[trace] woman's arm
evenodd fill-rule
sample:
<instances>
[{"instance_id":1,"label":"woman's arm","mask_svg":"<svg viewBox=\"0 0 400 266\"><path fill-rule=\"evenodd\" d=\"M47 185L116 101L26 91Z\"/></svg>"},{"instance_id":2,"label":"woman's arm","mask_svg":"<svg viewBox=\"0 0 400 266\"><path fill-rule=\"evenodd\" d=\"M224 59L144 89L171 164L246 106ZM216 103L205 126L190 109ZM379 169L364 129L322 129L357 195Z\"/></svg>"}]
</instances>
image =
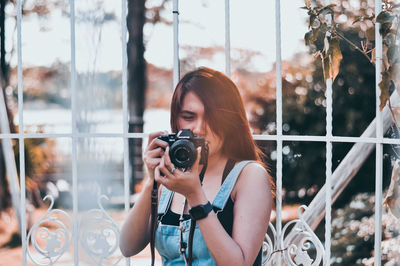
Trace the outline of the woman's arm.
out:
<instances>
[{"instance_id":1,"label":"woman's arm","mask_svg":"<svg viewBox=\"0 0 400 266\"><path fill-rule=\"evenodd\" d=\"M125 257L129 257L135 255L145 248L149 242L150 238L150 230L151 198L152 182L145 182L147 183L144 187L138 199L135 203L128 216L121 230L120 239L119 245L122 253Z\"/></svg>"},{"instance_id":2,"label":"woman's arm","mask_svg":"<svg viewBox=\"0 0 400 266\"><path fill-rule=\"evenodd\" d=\"M156 137L166 133L164 132L156 132L149 135L149 144L144 154L144 161L147 167L148 177L143 188L143 189L128 216L121 230L120 239L119 243L122 254L126 257L132 256L138 253L143 249L144 249L149 242L150 238L150 226L151 204L151 194L154 178L154 170L159 164L165 148L169 144L156 138Z\"/></svg>"},{"instance_id":3,"label":"woman's arm","mask_svg":"<svg viewBox=\"0 0 400 266\"><path fill-rule=\"evenodd\" d=\"M254 262L260 249L266 232L268 228L272 202L272 196L269 183L268 175L265 169L258 164L252 163L245 167L239 177L232 193L232 197L234 201L234 215L232 237L229 236L219 221L216 214L212 212L205 218L197 221L208 248L217 264L218 265L252 265ZM169 158L165 156L161 162L157 169L161 171L165 176L158 175L156 170L155 175L156 180L164 185L168 188L184 195L187 199L190 206L196 206L200 204L205 204L209 201L200 185L198 176L189 173L176 170L173 176L169 171L170 163ZM198 172L198 162L196 162L192 172Z\"/></svg>"},{"instance_id":4,"label":"woman's arm","mask_svg":"<svg viewBox=\"0 0 400 266\"><path fill-rule=\"evenodd\" d=\"M262 245L268 227L272 202L272 196L269 184L268 174L263 167L257 164L250 164L245 167L240 175L232 195L234 202L234 218L233 222L232 239L226 232L218 220L217 216L213 211L205 218L197 222L207 245L217 265L253 265ZM196 195L192 195L188 200L189 206L195 206L200 204L204 204L208 201L203 192Z\"/></svg>"}]
</instances>

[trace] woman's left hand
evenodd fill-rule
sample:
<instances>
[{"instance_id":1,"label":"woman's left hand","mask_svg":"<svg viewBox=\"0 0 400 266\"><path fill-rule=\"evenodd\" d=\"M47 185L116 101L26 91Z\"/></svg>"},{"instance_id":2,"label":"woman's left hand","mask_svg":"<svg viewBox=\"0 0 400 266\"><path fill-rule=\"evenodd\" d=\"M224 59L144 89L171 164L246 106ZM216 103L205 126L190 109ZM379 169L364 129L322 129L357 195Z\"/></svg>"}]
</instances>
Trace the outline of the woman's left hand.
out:
<instances>
[{"instance_id":1,"label":"woman's left hand","mask_svg":"<svg viewBox=\"0 0 400 266\"><path fill-rule=\"evenodd\" d=\"M199 166L201 147L197 148L197 158L195 162L191 168L184 171L180 169L175 167L172 163L169 156L169 147L167 147L165 152L161 159L160 165L156 167L155 172L155 178L156 182L160 183L170 190L181 194L187 198L197 193L201 192L201 185L199 175L199 169L201 170Z\"/></svg>"}]
</instances>

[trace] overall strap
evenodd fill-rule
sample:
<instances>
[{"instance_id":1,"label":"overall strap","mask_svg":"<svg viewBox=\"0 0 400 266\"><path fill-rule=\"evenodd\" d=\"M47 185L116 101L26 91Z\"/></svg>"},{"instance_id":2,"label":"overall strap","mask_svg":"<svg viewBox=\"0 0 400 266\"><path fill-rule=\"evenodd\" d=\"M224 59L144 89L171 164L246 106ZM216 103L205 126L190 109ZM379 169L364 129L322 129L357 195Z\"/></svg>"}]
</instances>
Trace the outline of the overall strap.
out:
<instances>
[{"instance_id":1,"label":"overall strap","mask_svg":"<svg viewBox=\"0 0 400 266\"><path fill-rule=\"evenodd\" d=\"M161 195L160 200L158 206L158 215L162 215L166 213L172 200L173 191L167 189L166 187L162 186L161 190Z\"/></svg>"},{"instance_id":2,"label":"overall strap","mask_svg":"<svg viewBox=\"0 0 400 266\"><path fill-rule=\"evenodd\" d=\"M253 162L255 162L250 160L248 161L242 161L236 164L226 178L215 198L212 205L220 210L224 209L225 206L230 196L238 177L245 166L249 163Z\"/></svg>"}]
</instances>

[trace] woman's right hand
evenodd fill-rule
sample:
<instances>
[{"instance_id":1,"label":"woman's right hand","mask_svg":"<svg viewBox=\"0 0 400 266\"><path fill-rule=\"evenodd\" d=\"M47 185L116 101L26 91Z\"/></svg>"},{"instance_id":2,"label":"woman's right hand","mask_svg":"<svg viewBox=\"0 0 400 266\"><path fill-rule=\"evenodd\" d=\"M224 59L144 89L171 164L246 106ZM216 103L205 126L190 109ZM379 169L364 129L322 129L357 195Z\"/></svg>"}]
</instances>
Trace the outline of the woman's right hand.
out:
<instances>
[{"instance_id":1,"label":"woman's right hand","mask_svg":"<svg viewBox=\"0 0 400 266\"><path fill-rule=\"evenodd\" d=\"M149 135L149 138L148 145L144 153L144 155L143 159L146 166L148 173L149 179L148 181L152 184L154 180L154 174L155 168L159 165L161 161L161 157L162 157L168 144L168 143L157 138L158 137L163 135L167 135L169 133L166 131L157 131L159 132L154 132Z\"/></svg>"}]
</instances>

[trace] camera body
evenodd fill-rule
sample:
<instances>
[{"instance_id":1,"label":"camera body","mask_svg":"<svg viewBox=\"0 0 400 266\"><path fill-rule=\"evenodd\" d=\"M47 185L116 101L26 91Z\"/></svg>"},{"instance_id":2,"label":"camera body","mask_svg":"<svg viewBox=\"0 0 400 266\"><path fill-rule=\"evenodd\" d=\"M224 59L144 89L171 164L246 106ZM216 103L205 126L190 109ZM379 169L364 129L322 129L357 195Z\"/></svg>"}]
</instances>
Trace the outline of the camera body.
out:
<instances>
[{"instance_id":1,"label":"camera body","mask_svg":"<svg viewBox=\"0 0 400 266\"><path fill-rule=\"evenodd\" d=\"M197 147L201 147L201 153L200 164L205 164L207 159L208 153L208 147L207 143L204 138L199 136L195 136L193 132L188 129L183 129L176 134L174 133L167 135L163 136L159 136L158 138L168 143L169 147L170 147L169 154L171 161L175 166L175 167L187 169L193 165L197 158Z\"/></svg>"}]
</instances>

